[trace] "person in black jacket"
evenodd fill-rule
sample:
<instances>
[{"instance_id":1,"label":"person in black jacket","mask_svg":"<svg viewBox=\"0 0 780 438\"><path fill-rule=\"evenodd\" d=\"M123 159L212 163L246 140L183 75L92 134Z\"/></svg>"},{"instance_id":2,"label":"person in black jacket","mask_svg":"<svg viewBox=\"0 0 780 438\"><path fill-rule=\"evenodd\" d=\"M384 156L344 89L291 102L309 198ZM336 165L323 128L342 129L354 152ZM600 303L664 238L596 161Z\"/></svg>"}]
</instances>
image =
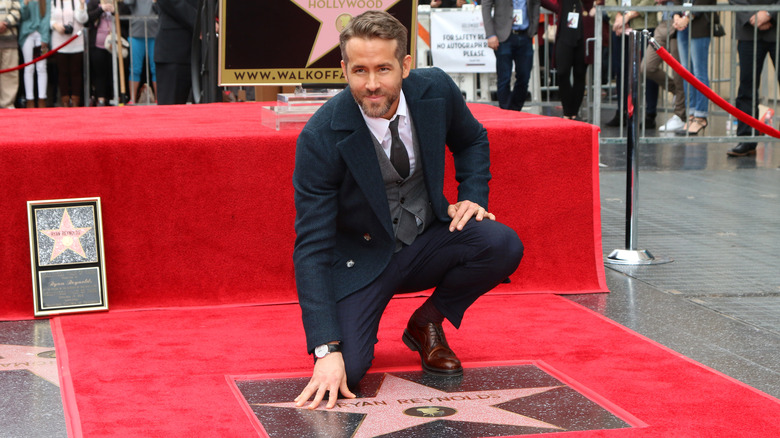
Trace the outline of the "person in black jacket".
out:
<instances>
[{"instance_id":1,"label":"person in black jacket","mask_svg":"<svg viewBox=\"0 0 780 438\"><path fill-rule=\"evenodd\" d=\"M157 0L159 11L159 30L156 38L154 58L156 64L158 84L158 105L185 104L189 97L192 86L190 66L192 39L197 17L198 0Z\"/></svg>"},{"instance_id":2,"label":"person in black jacket","mask_svg":"<svg viewBox=\"0 0 780 438\"><path fill-rule=\"evenodd\" d=\"M335 407L338 393L350 398L373 361L378 328L383 311L395 294L436 288L411 316L401 338L410 349L420 354L422 370L433 375L460 376L464 372L460 361L447 343L442 323L445 318L458 328L467 308L480 296L504 280L517 269L524 249L516 232L500 222L487 210L490 174L490 147L485 128L474 118L454 81L439 68L411 69L412 59L407 53L408 29L387 12L367 11L351 20L341 34L342 68L349 86L316 111L298 136L293 181L296 208L294 264L296 284L308 351L317 357L310 382L295 400L298 407L316 408L327 397L326 409ZM453 205L444 195L445 155L452 153L459 200Z\"/></svg>"},{"instance_id":3,"label":"person in black jacket","mask_svg":"<svg viewBox=\"0 0 780 438\"><path fill-rule=\"evenodd\" d=\"M769 55L778 74L778 83L780 83L780 72L777 68L777 62L775 50L777 37L778 13L761 9L761 5L773 5L780 4L780 0L728 0L731 5L748 5L755 6L755 11L741 11L736 13L736 19L734 31L736 35L739 66L739 86L735 103L737 108L754 117L758 116L758 101L757 88L761 81L761 75L767 55ZM727 155L736 157L756 154L757 143L753 142L740 142L735 147L728 150ZM740 120L737 129L737 136L750 136L755 135L754 129ZM755 61L755 70L752 69ZM754 30L756 35L754 42Z\"/></svg>"},{"instance_id":4,"label":"person in black jacket","mask_svg":"<svg viewBox=\"0 0 780 438\"><path fill-rule=\"evenodd\" d=\"M590 25L592 35L594 0L542 0L542 6L554 12L558 16L558 23L555 42L555 61L564 118L577 119L584 95L587 66L585 54L586 41L585 32L585 26Z\"/></svg>"}]
</instances>

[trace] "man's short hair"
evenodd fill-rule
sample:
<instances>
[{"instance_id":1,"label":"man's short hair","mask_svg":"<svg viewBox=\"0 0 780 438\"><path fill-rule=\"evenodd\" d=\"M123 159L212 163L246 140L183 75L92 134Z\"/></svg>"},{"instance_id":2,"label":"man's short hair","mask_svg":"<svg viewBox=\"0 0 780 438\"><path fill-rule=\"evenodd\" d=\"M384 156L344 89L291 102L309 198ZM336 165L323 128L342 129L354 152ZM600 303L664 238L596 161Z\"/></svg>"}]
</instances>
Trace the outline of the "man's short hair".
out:
<instances>
[{"instance_id":1,"label":"man's short hair","mask_svg":"<svg viewBox=\"0 0 780 438\"><path fill-rule=\"evenodd\" d=\"M352 38L356 37L366 39L371 39L378 38L386 40L395 40L397 43L396 52L396 56L402 66L403 60L407 53L408 31L400 21L385 11L366 11L351 20L340 34L340 48L343 61L348 65L348 58L346 52L346 44Z\"/></svg>"}]
</instances>

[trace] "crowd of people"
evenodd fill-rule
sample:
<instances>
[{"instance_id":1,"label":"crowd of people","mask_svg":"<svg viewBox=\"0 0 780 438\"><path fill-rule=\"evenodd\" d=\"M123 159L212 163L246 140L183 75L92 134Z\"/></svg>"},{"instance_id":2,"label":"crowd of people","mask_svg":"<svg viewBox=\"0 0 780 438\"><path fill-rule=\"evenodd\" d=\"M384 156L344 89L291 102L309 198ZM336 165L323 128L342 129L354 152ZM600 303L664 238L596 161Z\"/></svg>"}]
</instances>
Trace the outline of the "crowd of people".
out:
<instances>
[{"instance_id":1,"label":"crowd of people","mask_svg":"<svg viewBox=\"0 0 780 438\"><path fill-rule=\"evenodd\" d=\"M188 101L191 85L189 70L191 40L197 14L197 0L0 0L0 72L0 108L61 106L66 107L109 105L111 101L134 105L143 94L158 104L182 104ZM120 76L120 96L115 90L116 76ZM57 50L52 56L45 57L50 50ZM16 68L21 64L28 64L20 71ZM84 83L89 84L88 94L84 89ZM91 102L82 102L85 94Z\"/></svg>"},{"instance_id":2,"label":"crowd of people","mask_svg":"<svg viewBox=\"0 0 780 438\"><path fill-rule=\"evenodd\" d=\"M627 123L628 93L622 88L628 83L629 57L625 55L624 37L631 30L647 31L705 86L709 86L709 53L712 39L726 35L718 12L685 10L681 6L715 6L715 0L480 0L488 45L496 54L497 94L499 107L521 111L527 97L533 56L532 39L544 33L538 26L540 6L549 9L555 16L554 54L551 59L557 73L560 99L564 118L578 119L584 95L587 66L594 61L587 58L587 41L595 35L595 5L623 7L625 12L608 11L602 32L604 44L611 46L613 80L615 80L617 111L605 126L616 127ZM708 125L709 99L675 72L667 74L654 48L641 46L641 69L647 80L643 85L645 118L642 124L645 129L655 129L660 88L673 94L673 115L659 127L658 131L683 135L699 135ZM777 5L777 0L729 0L729 4L755 6L755 11L736 11L735 29L739 70L739 86L735 104L738 109L757 118L759 99L756 92L764 62L768 55L775 64L778 14L761 9L762 5ZM756 142L742 142L727 152L731 156L755 155ZM759 133L745 123L738 121L737 136L753 136ZM644 12L635 9L659 5L661 12ZM515 87L510 90L513 62L515 74Z\"/></svg>"},{"instance_id":3,"label":"crowd of people","mask_svg":"<svg viewBox=\"0 0 780 438\"><path fill-rule=\"evenodd\" d=\"M104 106L114 98L114 68L113 49L132 54L124 63L129 91L125 97L130 105L138 100L142 82L155 95L158 104L187 103L191 87L189 65L192 34L196 17L197 0L0 0L0 70L12 69L21 62L27 63L54 48L59 49L49 62L29 63L21 75L16 71L0 74L0 107L81 106L85 73L89 75L91 105ZM592 52L586 46L595 33L596 5L623 6L628 11L607 13L601 32L605 46L613 46L611 64L616 86L617 110L605 126L619 126L627 122L625 84L628 58L619 48L624 46L622 39L629 30L646 30L702 83L708 85L709 56L711 39L723 35L719 13L681 11L679 6L712 6L717 0L420 0L418 4L438 8L453 8L480 4L488 47L494 50L496 58L496 97L500 108L521 111L526 103L534 53L533 38L541 36L547 26L540 26L540 7L551 10L555 17L552 55L548 58L555 71L563 115L567 119L579 119L585 91L587 66L593 63ZM708 127L708 98L673 72L669 74L653 48L643 48L641 69L648 79L643 88L645 96L644 128L684 135L697 135ZM736 106L749 114L758 116L756 88L767 54L775 62L775 51L777 14L760 10L761 5L777 4L775 0L729 0L730 4L756 6L757 11L736 13L736 35L740 75ZM673 115L656 128L656 123L659 88L672 94ZM755 143L745 142L728 152L733 156L755 153ZM84 45L82 29L88 29L89 72L84 72ZM646 13L634 9L647 6L669 6L669 11ZM741 136L752 136L754 131L741 121L736 132ZM120 33L130 40L111 48L117 26ZM117 12L130 20L117 21Z\"/></svg>"}]
</instances>

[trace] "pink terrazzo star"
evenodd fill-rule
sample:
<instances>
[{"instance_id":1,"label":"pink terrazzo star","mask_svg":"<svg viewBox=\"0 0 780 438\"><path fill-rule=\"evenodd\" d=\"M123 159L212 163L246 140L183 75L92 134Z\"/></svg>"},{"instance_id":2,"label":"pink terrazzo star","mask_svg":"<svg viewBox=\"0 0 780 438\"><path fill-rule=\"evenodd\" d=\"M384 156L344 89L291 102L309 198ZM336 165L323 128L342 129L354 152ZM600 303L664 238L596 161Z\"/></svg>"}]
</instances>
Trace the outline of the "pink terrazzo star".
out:
<instances>
[{"instance_id":1,"label":"pink terrazzo star","mask_svg":"<svg viewBox=\"0 0 780 438\"><path fill-rule=\"evenodd\" d=\"M40 353L49 352L55 350L50 347L40 347L0 344L0 371L23 370L27 370L40 377L59 387L58 370L56 362L56 358L52 355L40 355Z\"/></svg>"},{"instance_id":2,"label":"pink terrazzo star","mask_svg":"<svg viewBox=\"0 0 780 438\"><path fill-rule=\"evenodd\" d=\"M89 231L92 227L78 228L74 228L66 207L63 214L59 229L53 230L41 230L41 233L51 238L55 241L50 260L51 262L58 256L66 250L70 250L85 258L87 257L80 241L80 237Z\"/></svg>"},{"instance_id":3,"label":"pink terrazzo star","mask_svg":"<svg viewBox=\"0 0 780 438\"><path fill-rule=\"evenodd\" d=\"M445 392L385 373L380 389L375 397L340 400L331 411L336 412L367 414L352 438L364 438L377 436L397 431L433 421L444 419L463 422L484 423L554 429L562 429L557 426L493 406L515 399L542 393L560 386L498 390L487 390L460 392ZM254 404L258 406L280 407L300 409L292 403ZM320 406L319 410L326 409Z\"/></svg>"}]
</instances>

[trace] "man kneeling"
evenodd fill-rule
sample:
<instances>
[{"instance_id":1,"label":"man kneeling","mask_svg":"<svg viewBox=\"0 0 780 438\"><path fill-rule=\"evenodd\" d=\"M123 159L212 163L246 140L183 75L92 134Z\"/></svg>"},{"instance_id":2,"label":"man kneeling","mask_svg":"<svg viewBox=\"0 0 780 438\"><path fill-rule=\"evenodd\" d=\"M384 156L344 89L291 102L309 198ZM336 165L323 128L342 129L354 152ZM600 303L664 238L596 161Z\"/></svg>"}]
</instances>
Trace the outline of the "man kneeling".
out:
<instances>
[{"instance_id":1,"label":"man kneeling","mask_svg":"<svg viewBox=\"0 0 780 438\"><path fill-rule=\"evenodd\" d=\"M316 408L328 393L327 408L334 407L339 391L348 398L371 366L380 318L392 295L435 288L433 293L411 317L401 338L410 349L419 353L424 372L446 376L463 374L461 363L448 345L441 325L445 317L457 328L467 308L479 297L506 279L518 267L524 249L516 233L488 212L489 148L486 131L470 112L458 88L447 74L436 68L411 71L411 58L407 53L407 28L386 12L368 11L354 18L341 33L342 68L349 86L319 109L298 136L294 182L296 211L295 275L309 352L316 354L312 380L296 399L297 405ZM445 148L453 153L458 184L458 202L450 205L443 193Z\"/></svg>"}]
</instances>

